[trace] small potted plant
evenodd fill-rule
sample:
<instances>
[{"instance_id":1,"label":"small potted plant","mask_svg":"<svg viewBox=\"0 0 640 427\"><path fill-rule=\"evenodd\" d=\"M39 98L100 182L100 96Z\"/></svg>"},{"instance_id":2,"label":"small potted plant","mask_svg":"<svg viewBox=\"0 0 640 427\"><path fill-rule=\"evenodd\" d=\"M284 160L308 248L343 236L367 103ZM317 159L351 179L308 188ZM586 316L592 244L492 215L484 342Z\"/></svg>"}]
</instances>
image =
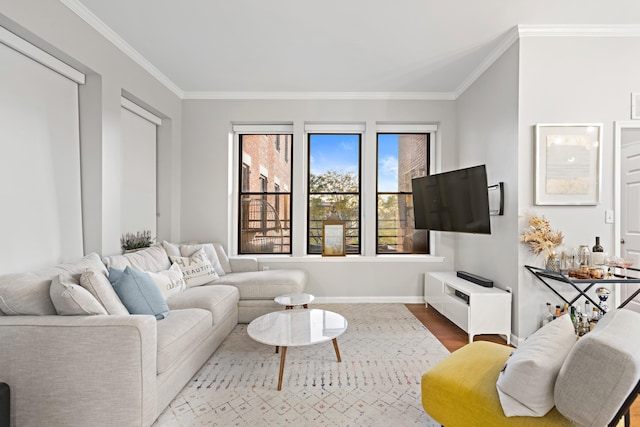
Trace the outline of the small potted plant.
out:
<instances>
[{"instance_id":1,"label":"small potted plant","mask_svg":"<svg viewBox=\"0 0 640 427\"><path fill-rule=\"evenodd\" d=\"M122 235L120 240L123 253L128 253L133 252L149 247L153 244L154 238L151 237L151 231L149 230L141 231L135 233L126 233Z\"/></svg>"}]
</instances>

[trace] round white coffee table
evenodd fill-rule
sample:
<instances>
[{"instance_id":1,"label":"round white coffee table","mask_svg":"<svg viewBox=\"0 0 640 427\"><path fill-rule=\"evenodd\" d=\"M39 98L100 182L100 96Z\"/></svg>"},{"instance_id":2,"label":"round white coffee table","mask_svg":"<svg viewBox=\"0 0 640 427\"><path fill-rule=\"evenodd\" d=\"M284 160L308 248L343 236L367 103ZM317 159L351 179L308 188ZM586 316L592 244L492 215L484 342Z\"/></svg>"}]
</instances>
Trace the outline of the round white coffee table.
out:
<instances>
[{"instance_id":1,"label":"round white coffee table","mask_svg":"<svg viewBox=\"0 0 640 427\"><path fill-rule=\"evenodd\" d=\"M309 303L313 301L315 297L313 295L305 293L298 293L296 294L287 294L278 296L274 298L274 301L279 304L285 306L285 309L292 309L296 306L301 306L306 309Z\"/></svg>"},{"instance_id":2,"label":"round white coffee table","mask_svg":"<svg viewBox=\"0 0 640 427\"><path fill-rule=\"evenodd\" d=\"M338 362L342 362L336 338L346 331L348 324L347 320L341 315L330 311L319 309L312 309L308 310L286 310L269 313L255 319L248 325L247 330L248 335L257 342L282 348L277 390L281 390L284 367L287 347L304 346L332 341Z\"/></svg>"}]
</instances>

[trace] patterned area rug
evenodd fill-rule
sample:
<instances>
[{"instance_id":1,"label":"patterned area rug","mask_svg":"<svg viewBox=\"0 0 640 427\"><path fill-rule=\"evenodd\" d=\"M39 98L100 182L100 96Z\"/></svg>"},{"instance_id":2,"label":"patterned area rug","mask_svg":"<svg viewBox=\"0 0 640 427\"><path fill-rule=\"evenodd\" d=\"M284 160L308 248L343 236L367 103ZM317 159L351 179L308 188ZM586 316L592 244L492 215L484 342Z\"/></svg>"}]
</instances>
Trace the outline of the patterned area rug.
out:
<instances>
[{"instance_id":1,"label":"patterned area rug","mask_svg":"<svg viewBox=\"0 0 640 427\"><path fill-rule=\"evenodd\" d=\"M181 426L263 426L296 424L308 426L406 426L411 425L438 426L422 409L420 383L422 374L449 353L446 349L413 315L403 304L314 304L309 308L322 308L342 314L349 322L348 329L338 340L342 362L338 362L331 342L303 347L291 347L287 351L283 380L282 391L277 391L280 354L276 354L274 348L253 341L247 334L245 325L238 325L207 362L159 417L154 427Z\"/></svg>"}]
</instances>

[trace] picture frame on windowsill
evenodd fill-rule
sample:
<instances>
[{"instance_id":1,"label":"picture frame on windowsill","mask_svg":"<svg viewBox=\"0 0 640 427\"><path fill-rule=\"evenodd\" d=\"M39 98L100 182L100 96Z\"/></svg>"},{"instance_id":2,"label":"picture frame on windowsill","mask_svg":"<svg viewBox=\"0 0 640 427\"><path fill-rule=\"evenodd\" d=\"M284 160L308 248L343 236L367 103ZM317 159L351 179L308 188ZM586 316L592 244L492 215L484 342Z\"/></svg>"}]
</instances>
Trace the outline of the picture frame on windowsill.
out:
<instances>
[{"instance_id":1,"label":"picture frame on windowsill","mask_svg":"<svg viewBox=\"0 0 640 427\"><path fill-rule=\"evenodd\" d=\"M326 220L322 222L322 256L346 256L346 251L345 226L345 221L333 220Z\"/></svg>"}]
</instances>

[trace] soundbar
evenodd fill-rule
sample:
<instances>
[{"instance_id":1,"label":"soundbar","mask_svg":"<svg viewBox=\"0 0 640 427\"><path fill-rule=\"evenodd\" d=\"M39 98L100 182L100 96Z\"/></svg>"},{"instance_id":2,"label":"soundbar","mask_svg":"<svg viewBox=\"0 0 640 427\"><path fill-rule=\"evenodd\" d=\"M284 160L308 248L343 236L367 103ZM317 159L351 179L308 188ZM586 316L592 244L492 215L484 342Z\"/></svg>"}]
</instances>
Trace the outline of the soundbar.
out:
<instances>
[{"instance_id":1,"label":"soundbar","mask_svg":"<svg viewBox=\"0 0 640 427\"><path fill-rule=\"evenodd\" d=\"M461 278L466 280L477 284L484 287L493 287L493 281L464 271L457 271L457 277Z\"/></svg>"}]
</instances>

